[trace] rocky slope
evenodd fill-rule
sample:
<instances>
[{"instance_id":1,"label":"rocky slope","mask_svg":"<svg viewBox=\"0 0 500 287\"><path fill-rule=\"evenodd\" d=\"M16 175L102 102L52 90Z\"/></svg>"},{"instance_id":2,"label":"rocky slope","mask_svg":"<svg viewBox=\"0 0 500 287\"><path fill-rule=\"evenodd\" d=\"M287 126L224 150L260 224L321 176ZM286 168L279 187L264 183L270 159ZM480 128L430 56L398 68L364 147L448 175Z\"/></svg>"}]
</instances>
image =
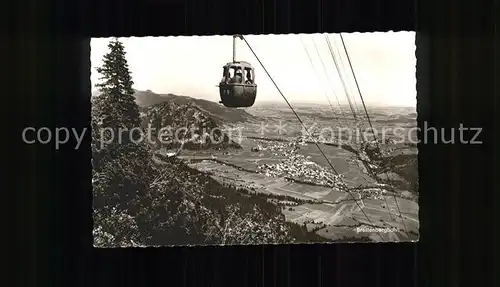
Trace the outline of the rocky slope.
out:
<instances>
[{"instance_id":1,"label":"rocky slope","mask_svg":"<svg viewBox=\"0 0 500 287\"><path fill-rule=\"evenodd\" d=\"M185 149L197 150L215 148L215 149L236 148L241 148L239 144L233 140L237 130L226 125L221 121L217 121L212 115L195 104L191 102L187 104L179 104L173 101L169 101L153 105L143 109L143 128L148 130L154 145L158 148L163 148L168 149L177 148L181 146Z\"/></svg>"},{"instance_id":2,"label":"rocky slope","mask_svg":"<svg viewBox=\"0 0 500 287\"><path fill-rule=\"evenodd\" d=\"M218 103L211 101L173 94L158 94L149 90L143 91L136 90L135 93L136 102L142 112L143 111L152 106L167 102L172 102L179 105L183 105L192 104L197 106L201 110L219 123L235 124L250 120L254 120L256 118L244 110L244 109L228 108ZM99 92L94 90L91 97L98 96Z\"/></svg>"},{"instance_id":3,"label":"rocky slope","mask_svg":"<svg viewBox=\"0 0 500 287\"><path fill-rule=\"evenodd\" d=\"M214 102L190 97L171 94L157 94L149 91L136 91L135 96L137 105L143 109L162 103L171 102L180 105L193 105L220 124L223 123L230 124L234 124L254 119L254 116L253 116L242 109L228 108L218 103Z\"/></svg>"}]
</instances>

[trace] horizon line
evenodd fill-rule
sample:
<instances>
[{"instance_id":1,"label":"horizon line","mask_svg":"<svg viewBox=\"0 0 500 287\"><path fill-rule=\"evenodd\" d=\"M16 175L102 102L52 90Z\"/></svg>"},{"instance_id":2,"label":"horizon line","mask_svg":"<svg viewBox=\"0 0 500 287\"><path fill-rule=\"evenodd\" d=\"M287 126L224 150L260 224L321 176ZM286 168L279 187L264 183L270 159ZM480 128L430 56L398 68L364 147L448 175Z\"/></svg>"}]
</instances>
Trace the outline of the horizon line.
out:
<instances>
[{"instance_id":1,"label":"horizon line","mask_svg":"<svg viewBox=\"0 0 500 287\"><path fill-rule=\"evenodd\" d=\"M217 103L219 102L212 100L204 98L199 98L191 96L174 94L175 93L158 93L148 89L142 90L136 89L132 89L137 92L150 92L156 95L161 96L165 96L170 95L182 97L187 97L198 100L202 100ZM380 103L376 103L368 102L369 105L377 107L387 107L410 108L416 108L416 106L401 105L395 104ZM257 100L253 106L257 106L260 104L273 104L288 105L284 102L275 100L259 100L257 103ZM313 105L329 105L329 102L311 102L300 100L294 100L290 103L308 104ZM95 92L99 92L98 89L94 89L91 93L93 97ZM339 105L342 106L350 106L347 102Z\"/></svg>"}]
</instances>

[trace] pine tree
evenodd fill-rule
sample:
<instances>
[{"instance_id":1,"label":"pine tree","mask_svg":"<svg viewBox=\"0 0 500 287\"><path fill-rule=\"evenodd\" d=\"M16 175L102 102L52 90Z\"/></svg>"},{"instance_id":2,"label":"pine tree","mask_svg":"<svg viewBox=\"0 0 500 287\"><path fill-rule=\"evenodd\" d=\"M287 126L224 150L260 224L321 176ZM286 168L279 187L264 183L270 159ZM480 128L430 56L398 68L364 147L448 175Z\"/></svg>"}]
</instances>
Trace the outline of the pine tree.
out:
<instances>
[{"instance_id":1,"label":"pine tree","mask_svg":"<svg viewBox=\"0 0 500 287\"><path fill-rule=\"evenodd\" d=\"M107 161L114 159L124 152L138 152L138 156L147 156L144 150L141 150L133 140L138 139L141 123L139 108L135 101L134 92L132 87L133 83L130 73L123 44L116 37L108 45L109 51L103 58L103 65L95 70L101 75L100 83L95 86L99 88L100 94L93 99L92 106L93 156L94 169L98 168L105 165ZM107 148L100 150L104 142ZM111 144L107 141L112 138ZM104 160L102 164L99 163Z\"/></svg>"},{"instance_id":2,"label":"pine tree","mask_svg":"<svg viewBox=\"0 0 500 287\"><path fill-rule=\"evenodd\" d=\"M121 128L133 129L140 126L139 109L135 101L134 92L132 87L133 83L130 73L123 44L117 38L108 43L109 53L103 56L103 66L96 68L97 72L101 74L101 83L96 85L101 93L96 100L95 116L102 122L102 127Z\"/></svg>"},{"instance_id":3,"label":"pine tree","mask_svg":"<svg viewBox=\"0 0 500 287\"><path fill-rule=\"evenodd\" d=\"M155 173L151 156L143 143L128 140L131 130L140 128L140 118L139 109L135 101L133 83L125 56L125 51L122 43L115 38L108 44L109 52L103 57L103 65L97 69L101 76L99 85L100 94L92 99L92 154L93 176L94 208L99 215L94 218L96 227L104 228L103 232L111 233L118 242L130 237L126 234L138 234L139 230L129 230L133 225L124 222L124 218L134 218L136 214L149 205L148 198L149 188ZM102 135L115 137L112 142L101 145L105 139L101 139ZM100 132L106 129L112 130L114 134ZM122 230L124 234L116 234L115 230Z\"/></svg>"}]
</instances>

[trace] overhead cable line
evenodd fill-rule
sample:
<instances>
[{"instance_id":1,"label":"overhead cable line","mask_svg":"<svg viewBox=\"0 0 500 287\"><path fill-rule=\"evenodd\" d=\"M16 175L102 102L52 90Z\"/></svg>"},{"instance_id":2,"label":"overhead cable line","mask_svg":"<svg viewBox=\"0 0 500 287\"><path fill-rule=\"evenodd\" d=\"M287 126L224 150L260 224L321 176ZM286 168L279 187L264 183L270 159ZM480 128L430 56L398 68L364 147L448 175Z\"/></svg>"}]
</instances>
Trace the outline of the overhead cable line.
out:
<instances>
[{"instance_id":1,"label":"overhead cable line","mask_svg":"<svg viewBox=\"0 0 500 287\"><path fill-rule=\"evenodd\" d=\"M328 80L328 73L325 65L322 59L313 36L311 37L312 41L321 63L325 74L326 79L327 77L327 82L331 84ZM340 104L339 98L335 92L335 89L333 85L332 86L332 91L336 99L340 110L344 118L347 119L343 110Z\"/></svg>"},{"instance_id":2,"label":"overhead cable line","mask_svg":"<svg viewBox=\"0 0 500 287\"><path fill-rule=\"evenodd\" d=\"M367 119L374 137L377 150L381 156L381 152L377 137L368 113L367 110L361 91L358 84L350 58L346 48L344 40L342 35L340 32L340 38L342 42L343 47L346 54L349 65L354 79L356 84L357 89L359 93L363 106ZM407 237L409 238L409 234L407 230L406 224L401 212L399 205L395 192L393 190L393 194L396 205L398 212L403 224ZM387 173L385 173L388 181L389 181L389 177Z\"/></svg>"},{"instance_id":3,"label":"overhead cable line","mask_svg":"<svg viewBox=\"0 0 500 287\"><path fill-rule=\"evenodd\" d=\"M356 116L356 112L354 109L350 100L348 91L346 86L343 80L340 69L339 68L334 55L333 50L329 42L329 40L326 34L325 33L325 38L326 38L329 49L335 64L343 85L345 93L349 103L350 108L356 121L358 120ZM320 79L319 74L315 68L311 57L308 51L302 38L300 35L300 39L308 57L311 64L318 78ZM385 204L388 208L389 205L386 196L383 196ZM325 96L327 97L333 112L333 108L325 90ZM393 219L392 211L389 209L390 218ZM356 105L356 108L359 112L359 110Z\"/></svg>"},{"instance_id":4,"label":"overhead cable line","mask_svg":"<svg viewBox=\"0 0 500 287\"><path fill-rule=\"evenodd\" d=\"M340 79L342 83L351 111L356 121L358 121L358 119L356 115L356 110L355 110L351 101L351 96L349 92L348 88L344 80L343 74L335 56L330 40L327 34L324 34L328 47L334 63ZM389 207L386 196L384 195L383 194L384 201L389 211L391 219L393 218L392 213ZM363 139L362 140L364 143Z\"/></svg>"},{"instance_id":5,"label":"overhead cable line","mask_svg":"<svg viewBox=\"0 0 500 287\"><path fill-rule=\"evenodd\" d=\"M349 190L346 185L341 179L339 174L331 162L321 148L317 141L312 137L303 121L302 121L300 117L284 95L270 74L265 67L244 36L241 36L244 41L263 69L278 91L292 111L297 118L300 123L303 127L309 137L313 139L315 144L322 155L324 157L336 176L337 176L341 183L341 185L346 193L349 194L365 217L372 226L373 224L361 206L358 201L354 196ZM376 234L377 233L383 241L385 241L381 234L377 230Z\"/></svg>"},{"instance_id":6,"label":"overhead cable line","mask_svg":"<svg viewBox=\"0 0 500 287\"><path fill-rule=\"evenodd\" d=\"M330 54L334 62L337 71L345 92L347 100L355 121L357 121L356 111L355 110L351 101L351 99L350 94L348 90L341 71L336 58L333 51L330 41L326 33L324 36L326 40Z\"/></svg>"},{"instance_id":7,"label":"overhead cable line","mask_svg":"<svg viewBox=\"0 0 500 287\"><path fill-rule=\"evenodd\" d=\"M326 88L324 86L320 79L320 77L318 72L316 69L312 60L312 58L308 51L304 41L303 40L302 36L300 34L300 40L308 58L311 65L315 73L319 83L323 86L324 94L331 108L334 115L336 114L332 104L327 94ZM344 119L345 121L345 118Z\"/></svg>"},{"instance_id":8,"label":"overhead cable line","mask_svg":"<svg viewBox=\"0 0 500 287\"><path fill-rule=\"evenodd\" d=\"M343 71L345 71L344 68L346 65L344 63L342 55L340 54L340 50L337 45L336 41L334 40L332 44L333 44L333 46L339 55L340 66L341 66ZM355 107L358 112L361 111L358 107L356 99L356 98L353 94L353 99ZM350 90L351 90L349 85L348 88Z\"/></svg>"}]
</instances>

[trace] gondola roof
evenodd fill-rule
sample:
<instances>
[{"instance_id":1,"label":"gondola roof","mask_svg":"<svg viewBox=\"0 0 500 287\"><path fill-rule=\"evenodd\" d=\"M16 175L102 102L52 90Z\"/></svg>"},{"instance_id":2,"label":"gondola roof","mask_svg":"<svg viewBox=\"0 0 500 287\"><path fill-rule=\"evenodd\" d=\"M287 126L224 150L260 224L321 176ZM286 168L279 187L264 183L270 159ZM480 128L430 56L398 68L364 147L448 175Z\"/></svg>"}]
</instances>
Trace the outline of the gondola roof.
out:
<instances>
[{"instance_id":1,"label":"gondola roof","mask_svg":"<svg viewBox=\"0 0 500 287\"><path fill-rule=\"evenodd\" d=\"M233 62L230 62L224 65L224 68L233 66L237 66L248 67L253 68L252 64L248 63L250 62L242 61L237 61Z\"/></svg>"}]
</instances>

